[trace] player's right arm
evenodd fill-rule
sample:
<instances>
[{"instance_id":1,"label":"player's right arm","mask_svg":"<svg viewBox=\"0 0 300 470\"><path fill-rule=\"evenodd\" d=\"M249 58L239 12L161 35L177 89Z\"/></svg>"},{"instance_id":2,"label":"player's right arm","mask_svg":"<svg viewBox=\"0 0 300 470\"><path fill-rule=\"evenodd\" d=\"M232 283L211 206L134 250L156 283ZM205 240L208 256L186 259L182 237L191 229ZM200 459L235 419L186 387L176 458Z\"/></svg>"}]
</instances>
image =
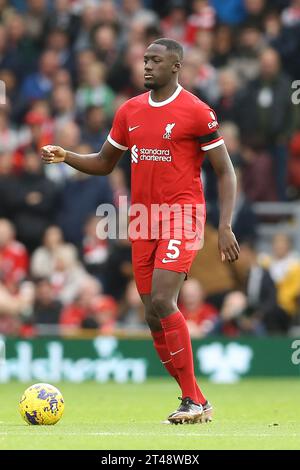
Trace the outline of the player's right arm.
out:
<instances>
[{"instance_id":1,"label":"player's right arm","mask_svg":"<svg viewBox=\"0 0 300 470\"><path fill-rule=\"evenodd\" d=\"M106 175L112 172L112 171L125 151L116 147L106 140L101 149L98 153L82 155L68 151L59 146L49 145L42 147L41 154L42 159L46 164L59 163L64 162L81 172L93 175Z\"/></svg>"},{"instance_id":2,"label":"player's right arm","mask_svg":"<svg viewBox=\"0 0 300 470\"><path fill-rule=\"evenodd\" d=\"M123 154L128 148L128 125L126 119L128 106L128 102L125 102L118 110L115 115L112 127L107 139L98 153L82 155L71 152L62 148L62 147L50 145L44 146L41 150L41 156L43 161L48 164L64 162L79 171L92 175L106 175L111 173Z\"/></svg>"}]
</instances>

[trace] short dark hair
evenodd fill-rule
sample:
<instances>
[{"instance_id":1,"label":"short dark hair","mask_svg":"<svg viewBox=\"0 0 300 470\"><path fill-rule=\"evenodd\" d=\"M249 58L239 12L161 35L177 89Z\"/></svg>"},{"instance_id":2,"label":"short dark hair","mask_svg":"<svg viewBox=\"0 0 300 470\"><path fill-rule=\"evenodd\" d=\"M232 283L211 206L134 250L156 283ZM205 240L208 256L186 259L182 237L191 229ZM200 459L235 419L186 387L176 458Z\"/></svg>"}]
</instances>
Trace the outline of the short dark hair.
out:
<instances>
[{"instance_id":1,"label":"short dark hair","mask_svg":"<svg viewBox=\"0 0 300 470\"><path fill-rule=\"evenodd\" d=\"M183 58L183 49L182 45L178 42L174 40L167 38L159 38L153 42L153 44L157 44L165 46L169 51L173 52L178 55L180 62Z\"/></svg>"}]
</instances>

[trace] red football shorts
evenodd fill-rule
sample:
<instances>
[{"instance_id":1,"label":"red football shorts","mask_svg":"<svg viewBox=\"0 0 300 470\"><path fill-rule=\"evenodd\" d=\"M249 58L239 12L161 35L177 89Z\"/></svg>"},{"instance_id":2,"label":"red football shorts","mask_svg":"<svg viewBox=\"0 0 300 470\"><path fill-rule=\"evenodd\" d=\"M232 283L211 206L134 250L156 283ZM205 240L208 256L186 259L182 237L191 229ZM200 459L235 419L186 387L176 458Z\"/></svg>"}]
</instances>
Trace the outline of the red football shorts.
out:
<instances>
[{"instance_id":1,"label":"red football shorts","mask_svg":"<svg viewBox=\"0 0 300 470\"><path fill-rule=\"evenodd\" d=\"M196 249L191 249L192 245L190 240L186 239L180 240L156 239L148 240L143 239L132 241L132 257L133 269L137 288L140 294L150 294L151 292L153 270L157 268L182 273L188 273L192 263L199 249L199 245Z\"/></svg>"}]
</instances>

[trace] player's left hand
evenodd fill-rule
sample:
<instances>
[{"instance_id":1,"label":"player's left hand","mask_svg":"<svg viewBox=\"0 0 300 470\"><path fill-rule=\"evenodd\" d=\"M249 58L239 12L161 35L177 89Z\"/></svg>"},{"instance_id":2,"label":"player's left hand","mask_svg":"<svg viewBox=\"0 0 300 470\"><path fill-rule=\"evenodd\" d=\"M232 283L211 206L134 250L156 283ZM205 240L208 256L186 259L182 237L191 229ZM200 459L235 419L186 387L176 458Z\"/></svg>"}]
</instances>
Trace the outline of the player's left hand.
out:
<instances>
[{"instance_id":1,"label":"player's left hand","mask_svg":"<svg viewBox=\"0 0 300 470\"><path fill-rule=\"evenodd\" d=\"M230 227L226 227L224 228L219 228L219 236L218 245L221 256L222 262L226 261L230 262L234 262L238 260L240 251L239 245L235 237L235 236Z\"/></svg>"}]
</instances>

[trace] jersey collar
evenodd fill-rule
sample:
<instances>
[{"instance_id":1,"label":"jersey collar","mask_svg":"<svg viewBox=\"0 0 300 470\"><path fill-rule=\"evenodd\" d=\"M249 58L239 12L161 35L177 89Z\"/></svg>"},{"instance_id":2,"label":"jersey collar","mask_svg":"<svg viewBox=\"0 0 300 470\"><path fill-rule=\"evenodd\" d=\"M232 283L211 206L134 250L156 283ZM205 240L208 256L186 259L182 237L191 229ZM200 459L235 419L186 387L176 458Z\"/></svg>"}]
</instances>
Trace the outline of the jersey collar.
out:
<instances>
[{"instance_id":1,"label":"jersey collar","mask_svg":"<svg viewBox=\"0 0 300 470\"><path fill-rule=\"evenodd\" d=\"M181 91L182 90L182 86L179 84L178 84L177 88L173 94L167 99L163 101L157 102L153 101L151 97L151 90L149 93L149 102L150 106L157 107L165 106L166 105L175 100Z\"/></svg>"}]
</instances>

